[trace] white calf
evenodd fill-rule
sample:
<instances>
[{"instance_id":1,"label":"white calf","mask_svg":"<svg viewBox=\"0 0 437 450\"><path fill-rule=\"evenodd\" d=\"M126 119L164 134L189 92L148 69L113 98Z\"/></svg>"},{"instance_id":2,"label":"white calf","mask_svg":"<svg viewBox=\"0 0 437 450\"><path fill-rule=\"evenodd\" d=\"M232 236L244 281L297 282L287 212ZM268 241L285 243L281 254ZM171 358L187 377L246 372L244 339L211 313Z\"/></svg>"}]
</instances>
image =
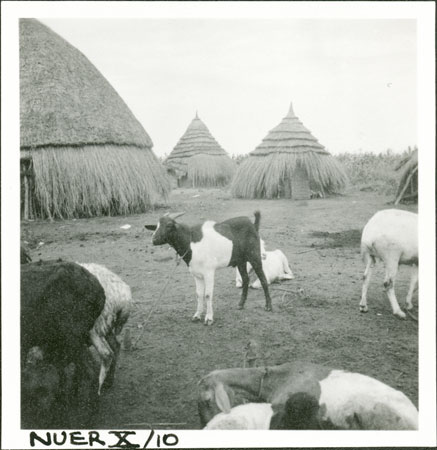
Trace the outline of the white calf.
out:
<instances>
[{"instance_id":1,"label":"white calf","mask_svg":"<svg viewBox=\"0 0 437 450\"><path fill-rule=\"evenodd\" d=\"M213 417L204 428L209 430L216 429L225 429L229 430L240 429L251 430L260 429L269 430L270 421L273 414L273 411L270 403L248 403L234 407L228 413L222 412Z\"/></svg>"},{"instance_id":2,"label":"white calf","mask_svg":"<svg viewBox=\"0 0 437 450\"><path fill-rule=\"evenodd\" d=\"M273 251L265 251L265 242L261 239L261 245L262 267L268 284L270 284L277 280L294 279L294 276L289 266L287 258L282 251L278 249ZM242 287L242 279L239 271L237 267L236 272L236 287ZM250 286L255 289L261 289L261 284L258 278L250 283ZM247 270L250 277L256 277L256 276L249 262L247 265Z\"/></svg>"},{"instance_id":3,"label":"white calf","mask_svg":"<svg viewBox=\"0 0 437 450\"><path fill-rule=\"evenodd\" d=\"M409 290L406 299L406 306L408 310L413 308L412 297L418 281L418 233L417 214L401 210L390 209L377 212L369 221L364 228L361 241L361 254L366 264L366 268L363 277L362 294L360 304L360 312L367 312L367 292L372 270L377 259L383 260L386 271L384 282L384 286L394 314L401 318L406 318L405 314L400 308L395 295L395 281L399 264L412 265L412 270Z\"/></svg>"}]
</instances>

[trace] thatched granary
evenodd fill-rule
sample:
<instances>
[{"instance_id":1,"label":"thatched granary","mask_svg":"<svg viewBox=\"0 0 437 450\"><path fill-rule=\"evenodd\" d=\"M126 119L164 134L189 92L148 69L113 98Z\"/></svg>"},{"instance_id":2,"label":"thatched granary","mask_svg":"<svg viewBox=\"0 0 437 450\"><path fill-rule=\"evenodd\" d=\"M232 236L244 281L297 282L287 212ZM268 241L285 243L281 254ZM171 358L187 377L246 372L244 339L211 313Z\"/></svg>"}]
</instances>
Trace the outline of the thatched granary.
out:
<instances>
[{"instance_id":1,"label":"thatched granary","mask_svg":"<svg viewBox=\"0 0 437 450\"><path fill-rule=\"evenodd\" d=\"M395 199L395 206L401 202L415 202L418 198L418 150L416 148L404 158L397 166L395 170L402 170Z\"/></svg>"},{"instance_id":2,"label":"thatched granary","mask_svg":"<svg viewBox=\"0 0 437 450\"><path fill-rule=\"evenodd\" d=\"M153 151L151 139L124 102L104 77L83 54L43 24L33 19L21 19L20 24L20 89L22 212L23 218L64 218L124 214L144 211L167 196L170 188L169 180Z\"/></svg>"},{"instance_id":3,"label":"thatched granary","mask_svg":"<svg viewBox=\"0 0 437 450\"><path fill-rule=\"evenodd\" d=\"M178 187L217 187L227 185L231 180L235 170L235 163L214 138L206 126L197 114L164 163L168 172L176 181Z\"/></svg>"},{"instance_id":4,"label":"thatched granary","mask_svg":"<svg viewBox=\"0 0 437 450\"><path fill-rule=\"evenodd\" d=\"M324 194L331 193L341 190L345 185L347 178L345 173L340 165L311 134L294 114L291 104L289 112L279 125L271 130L258 147L250 153L248 158L242 161L235 175L231 188L233 195L237 197L250 198L278 198L309 199L311 195L311 190Z\"/></svg>"}]
</instances>

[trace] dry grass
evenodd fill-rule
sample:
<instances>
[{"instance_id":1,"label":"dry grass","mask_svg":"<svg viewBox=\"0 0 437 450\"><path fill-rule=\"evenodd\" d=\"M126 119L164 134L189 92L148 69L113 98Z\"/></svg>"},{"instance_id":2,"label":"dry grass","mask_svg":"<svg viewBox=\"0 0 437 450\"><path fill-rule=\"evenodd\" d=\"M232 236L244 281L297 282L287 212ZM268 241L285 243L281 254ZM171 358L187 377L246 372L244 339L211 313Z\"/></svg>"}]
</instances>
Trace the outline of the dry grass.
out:
<instances>
[{"instance_id":1,"label":"dry grass","mask_svg":"<svg viewBox=\"0 0 437 450\"><path fill-rule=\"evenodd\" d=\"M134 147L106 145L107 146L87 146L75 148L67 147L51 147L39 149L32 152L35 180L36 216L43 218L65 218L128 214L147 211L152 206L167 197L170 187L168 179L154 154L148 149L141 149Z\"/></svg>"},{"instance_id":2,"label":"dry grass","mask_svg":"<svg viewBox=\"0 0 437 450\"><path fill-rule=\"evenodd\" d=\"M321 190L319 186L323 186L323 190L328 193L337 192L344 188L347 181L347 177L340 164L331 156L312 152L300 153L280 153L276 152L262 157L251 155L246 159L242 161L238 168L231 186L231 192L235 197L250 198L277 198L282 181L291 176L298 164L302 165L308 173L311 188L315 190Z\"/></svg>"},{"instance_id":3,"label":"dry grass","mask_svg":"<svg viewBox=\"0 0 437 450\"><path fill-rule=\"evenodd\" d=\"M408 154L408 150L401 153L394 153L388 150L386 152L377 154L369 152L363 153L345 153L334 156L335 158L344 168L350 181L350 186L355 189L378 192L387 195L395 195L400 178L400 174L395 169Z\"/></svg>"}]
</instances>

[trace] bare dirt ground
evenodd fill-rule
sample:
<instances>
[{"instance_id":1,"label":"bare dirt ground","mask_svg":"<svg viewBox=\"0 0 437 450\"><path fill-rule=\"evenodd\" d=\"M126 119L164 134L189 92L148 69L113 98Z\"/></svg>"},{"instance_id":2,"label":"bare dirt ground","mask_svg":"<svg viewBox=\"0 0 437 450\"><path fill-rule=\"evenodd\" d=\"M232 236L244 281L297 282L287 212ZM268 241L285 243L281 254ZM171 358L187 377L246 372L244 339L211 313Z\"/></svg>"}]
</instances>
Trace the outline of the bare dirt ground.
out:
<instances>
[{"instance_id":1,"label":"bare dirt ground","mask_svg":"<svg viewBox=\"0 0 437 450\"><path fill-rule=\"evenodd\" d=\"M364 267L359 252L361 230L369 218L378 210L388 208L390 199L369 192L301 202L286 200L239 200L220 190L185 190L173 191L168 206L143 215L50 222L49 221L22 222L22 239L29 242L33 260L59 258L75 261L100 263L118 274L131 286L135 304L127 326L133 342L142 334L136 350L122 350L113 388L102 395L96 427L101 429L134 428L199 429L196 399L196 384L202 376L215 369L242 366L244 347L249 339L256 339L264 354L264 363L270 365L296 360L304 360L367 374L403 391L417 406L418 390L418 324L409 318L403 321L393 316L382 287L384 273L382 265L377 266L368 292L369 312L361 315L358 306ZM252 216L257 208L262 213L260 233L269 251L280 247L288 258L296 279L271 285L274 313L265 312L263 291L250 289L245 309L240 311L237 306L241 291L235 287L235 269L227 268L216 272L214 296L214 324L210 327L190 322L196 308L194 281L183 263L175 270L174 250L151 246L151 232L144 229L144 224L153 224L166 211L186 211L180 221L193 224L205 219L220 221L239 215ZM401 266L395 291L402 308L408 288L409 268ZM417 204L400 208L417 212ZM163 287L171 273L171 280L163 293ZM132 225L128 230L121 229L124 224ZM417 310L417 293L413 300ZM289 289L290 294L277 288Z\"/></svg>"}]
</instances>

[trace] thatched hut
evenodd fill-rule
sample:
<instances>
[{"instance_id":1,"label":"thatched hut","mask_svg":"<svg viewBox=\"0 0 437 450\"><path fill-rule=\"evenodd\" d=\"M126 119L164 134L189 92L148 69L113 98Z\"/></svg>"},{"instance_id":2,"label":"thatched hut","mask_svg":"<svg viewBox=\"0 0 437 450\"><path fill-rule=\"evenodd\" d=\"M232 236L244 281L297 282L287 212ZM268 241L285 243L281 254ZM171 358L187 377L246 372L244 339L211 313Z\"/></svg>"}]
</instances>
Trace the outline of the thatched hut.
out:
<instances>
[{"instance_id":1,"label":"thatched hut","mask_svg":"<svg viewBox=\"0 0 437 450\"><path fill-rule=\"evenodd\" d=\"M417 148L402 159L395 169L398 171L402 169L395 200L395 206L401 202L417 202L418 196L418 151Z\"/></svg>"},{"instance_id":2,"label":"thatched hut","mask_svg":"<svg viewBox=\"0 0 437 450\"><path fill-rule=\"evenodd\" d=\"M227 185L231 180L235 170L235 163L214 138L206 126L198 116L196 111L196 115L164 163L168 172L173 178L178 187L217 187Z\"/></svg>"},{"instance_id":3,"label":"thatched hut","mask_svg":"<svg viewBox=\"0 0 437 450\"><path fill-rule=\"evenodd\" d=\"M83 54L43 24L33 19L21 19L20 24L20 101L22 218L64 218L124 214L144 211L167 196L170 188L169 180L153 151L151 139L124 102L104 77Z\"/></svg>"},{"instance_id":4,"label":"thatched hut","mask_svg":"<svg viewBox=\"0 0 437 450\"><path fill-rule=\"evenodd\" d=\"M319 192L323 195L341 190L345 185L347 178L345 173L339 163L333 158L294 114L291 104L289 112L279 125L271 130L258 147L250 153L248 158L242 161L235 175L231 188L233 195L237 197L250 198L278 198L309 199L312 191Z\"/></svg>"}]
</instances>

